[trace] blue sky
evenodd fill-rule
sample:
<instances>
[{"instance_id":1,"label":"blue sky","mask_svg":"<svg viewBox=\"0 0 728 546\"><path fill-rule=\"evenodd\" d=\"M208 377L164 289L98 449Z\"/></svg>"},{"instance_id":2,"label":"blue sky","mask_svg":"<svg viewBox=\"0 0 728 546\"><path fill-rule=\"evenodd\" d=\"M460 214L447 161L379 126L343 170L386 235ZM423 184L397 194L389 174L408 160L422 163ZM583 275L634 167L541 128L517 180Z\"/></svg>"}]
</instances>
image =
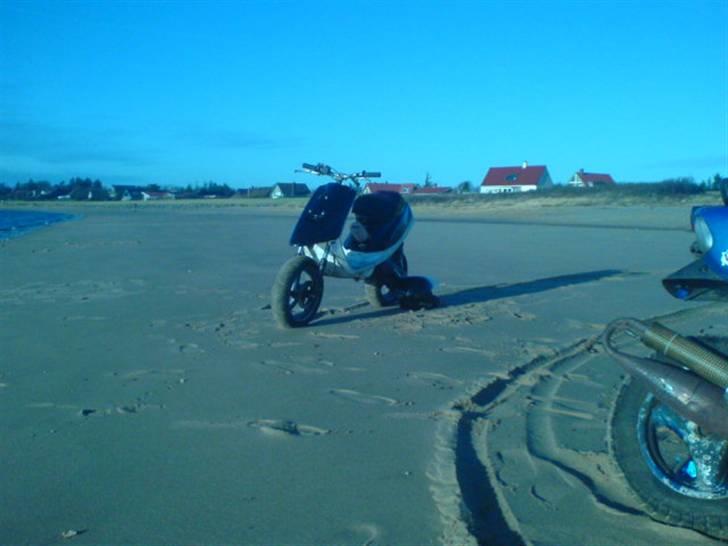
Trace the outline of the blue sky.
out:
<instances>
[{"instance_id":1,"label":"blue sky","mask_svg":"<svg viewBox=\"0 0 728 546\"><path fill-rule=\"evenodd\" d=\"M700 181L718 172L728 177L728 0L644 1L375 1L81 2L0 0L0 182L13 183L32 177L56 182L74 176L98 178L107 183L195 184L211 180L237 187L311 178L292 172L303 162L324 161L342 170L381 170L386 180L422 182L427 174L444 186L467 180L479 183L490 165L546 164L555 182L565 182L577 169L610 173L619 181L650 181L689 175Z\"/></svg>"}]
</instances>

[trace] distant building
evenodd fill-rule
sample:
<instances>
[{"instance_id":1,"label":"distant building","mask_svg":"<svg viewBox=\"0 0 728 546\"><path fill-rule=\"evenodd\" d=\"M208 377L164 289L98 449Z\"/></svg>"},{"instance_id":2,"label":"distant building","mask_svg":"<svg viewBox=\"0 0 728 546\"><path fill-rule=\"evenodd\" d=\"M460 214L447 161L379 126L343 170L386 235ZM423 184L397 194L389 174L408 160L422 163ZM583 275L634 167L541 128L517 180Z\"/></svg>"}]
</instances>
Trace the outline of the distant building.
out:
<instances>
[{"instance_id":1,"label":"distant building","mask_svg":"<svg viewBox=\"0 0 728 546\"><path fill-rule=\"evenodd\" d=\"M361 193L366 194L382 191L387 191L396 192L402 194L410 194L415 191L416 185L409 183L398 184L390 183L367 183Z\"/></svg>"},{"instance_id":2,"label":"distant building","mask_svg":"<svg viewBox=\"0 0 728 546\"><path fill-rule=\"evenodd\" d=\"M141 192L143 200L172 200L176 198L175 194L167 191L143 191Z\"/></svg>"},{"instance_id":3,"label":"distant building","mask_svg":"<svg viewBox=\"0 0 728 546\"><path fill-rule=\"evenodd\" d=\"M300 183L279 183L275 185L270 193L270 197L274 199L280 198L303 197L310 195L310 190L306 184Z\"/></svg>"},{"instance_id":4,"label":"distant building","mask_svg":"<svg viewBox=\"0 0 728 546\"><path fill-rule=\"evenodd\" d=\"M140 187L127 185L113 185L109 195L113 199L118 199L124 201L139 200L143 200L142 190Z\"/></svg>"},{"instance_id":5,"label":"distant building","mask_svg":"<svg viewBox=\"0 0 728 546\"><path fill-rule=\"evenodd\" d=\"M615 185L616 184L611 175L607 174L588 173L583 170L585 169L581 169L576 172L568 182L568 185L574 187L584 187L607 186Z\"/></svg>"},{"instance_id":6,"label":"distant building","mask_svg":"<svg viewBox=\"0 0 728 546\"><path fill-rule=\"evenodd\" d=\"M453 189L448 187L432 186L427 186L425 187L416 188L413 193L415 195L440 195L450 193Z\"/></svg>"},{"instance_id":7,"label":"distant building","mask_svg":"<svg viewBox=\"0 0 728 546\"><path fill-rule=\"evenodd\" d=\"M175 199L183 200L188 199L196 199L200 197L198 192L194 191L186 191L182 190L175 193Z\"/></svg>"},{"instance_id":8,"label":"distant building","mask_svg":"<svg viewBox=\"0 0 728 546\"><path fill-rule=\"evenodd\" d=\"M246 198L270 198L274 187L249 187L238 191L238 196Z\"/></svg>"},{"instance_id":9,"label":"distant building","mask_svg":"<svg viewBox=\"0 0 728 546\"><path fill-rule=\"evenodd\" d=\"M521 166L505 167L491 167L486 174L480 186L480 193L509 193L531 191L552 187L553 183L546 166L530 166L525 161Z\"/></svg>"}]
</instances>

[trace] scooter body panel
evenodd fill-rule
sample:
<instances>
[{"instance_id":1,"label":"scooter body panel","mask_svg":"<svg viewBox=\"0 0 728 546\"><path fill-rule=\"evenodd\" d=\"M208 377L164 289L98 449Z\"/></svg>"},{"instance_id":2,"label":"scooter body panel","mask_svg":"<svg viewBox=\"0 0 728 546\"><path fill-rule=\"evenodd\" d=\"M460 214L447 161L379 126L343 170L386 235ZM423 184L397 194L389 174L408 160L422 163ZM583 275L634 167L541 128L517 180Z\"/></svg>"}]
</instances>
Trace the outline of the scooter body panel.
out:
<instances>
[{"instance_id":1,"label":"scooter body panel","mask_svg":"<svg viewBox=\"0 0 728 546\"><path fill-rule=\"evenodd\" d=\"M317 188L309 200L296 225L290 238L290 245L295 246L308 246L323 242L336 240L342 233L350 210L356 196L356 190L344 185L335 183L328 183Z\"/></svg>"},{"instance_id":2,"label":"scooter body panel","mask_svg":"<svg viewBox=\"0 0 728 546\"><path fill-rule=\"evenodd\" d=\"M691 224L694 230L697 222L700 218L708 228L712 241L712 247L697 260L666 277L663 281L663 285L668 292L675 297L684 300L711 301L728 301L728 206L703 206L693 208L691 212Z\"/></svg>"},{"instance_id":3,"label":"scooter body panel","mask_svg":"<svg viewBox=\"0 0 728 546\"><path fill-rule=\"evenodd\" d=\"M705 258L706 263L714 273L728 283L728 206L720 207L704 207L697 212L697 215L702 218L707 224L712 236L713 244L710 250L706 253Z\"/></svg>"}]
</instances>

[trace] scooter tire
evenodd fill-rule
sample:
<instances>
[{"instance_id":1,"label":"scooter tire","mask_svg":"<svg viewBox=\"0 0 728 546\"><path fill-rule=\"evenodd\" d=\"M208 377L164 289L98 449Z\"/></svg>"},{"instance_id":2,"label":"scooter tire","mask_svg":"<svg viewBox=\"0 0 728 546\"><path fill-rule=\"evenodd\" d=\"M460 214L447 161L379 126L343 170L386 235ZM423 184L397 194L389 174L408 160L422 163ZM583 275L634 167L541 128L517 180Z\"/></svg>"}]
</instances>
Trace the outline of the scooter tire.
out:
<instances>
[{"instance_id":1,"label":"scooter tire","mask_svg":"<svg viewBox=\"0 0 728 546\"><path fill-rule=\"evenodd\" d=\"M631 381L623 385L615 404L611 420L611 451L632 491L640 502L641 508L654 520L674 526L689 528L724 541L728 540L728 499L702 499L684 496L672 490L655 478L643 457L637 436L638 413L650 391L636 381Z\"/></svg>"},{"instance_id":2,"label":"scooter tire","mask_svg":"<svg viewBox=\"0 0 728 546\"><path fill-rule=\"evenodd\" d=\"M394 306L399 303L399 295L397 290L389 290L389 288L386 284L379 282L369 284L366 284L365 289L366 298L371 307L377 309Z\"/></svg>"},{"instance_id":3,"label":"scooter tire","mask_svg":"<svg viewBox=\"0 0 728 546\"><path fill-rule=\"evenodd\" d=\"M365 283L365 291L366 299L372 308L379 309L398 305L401 295L400 291L390 288L387 284L377 280ZM399 261L399 266L401 274L406 275L408 271L408 264L407 259L401 247L395 254L394 258Z\"/></svg>"},{"instance_id":4,"label":"scooter tire","mask_svg":"<svg viewBox=\"0 0 728 546\"><path fill-rule=\"evenodd\" d=\"M297 256L288 260L279 271L271 291L271 307L276 323L282 328L295 328L305 326L315 317L321 302L323 293L323 277L316 262L310 258L303 256ZM296 307L300 307L300 311L295 311Z\"/></svg>"}]
</instances>

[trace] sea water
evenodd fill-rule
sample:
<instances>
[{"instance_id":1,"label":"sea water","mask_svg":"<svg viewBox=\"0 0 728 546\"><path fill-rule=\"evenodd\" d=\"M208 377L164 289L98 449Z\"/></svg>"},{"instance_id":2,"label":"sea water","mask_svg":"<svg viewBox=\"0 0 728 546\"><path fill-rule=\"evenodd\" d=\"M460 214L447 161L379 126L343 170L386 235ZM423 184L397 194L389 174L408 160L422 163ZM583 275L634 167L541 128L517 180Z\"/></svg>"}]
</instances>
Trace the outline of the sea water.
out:
<instances>
[{"instance_id":1,"label":"sea water","mask_svg":"<svg viewBox=\"0 0 728 546\"><path fill-rule=\"evenodd\" d=\"M67 214L38 211L29 211L7 210L0 209L0 239L6 239L16 237L28 232L28 231L71 219L73 216Z\"/></svg>"}]
</instances>

